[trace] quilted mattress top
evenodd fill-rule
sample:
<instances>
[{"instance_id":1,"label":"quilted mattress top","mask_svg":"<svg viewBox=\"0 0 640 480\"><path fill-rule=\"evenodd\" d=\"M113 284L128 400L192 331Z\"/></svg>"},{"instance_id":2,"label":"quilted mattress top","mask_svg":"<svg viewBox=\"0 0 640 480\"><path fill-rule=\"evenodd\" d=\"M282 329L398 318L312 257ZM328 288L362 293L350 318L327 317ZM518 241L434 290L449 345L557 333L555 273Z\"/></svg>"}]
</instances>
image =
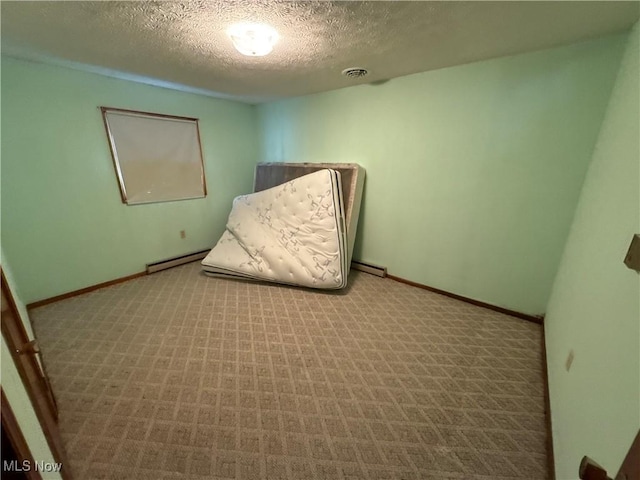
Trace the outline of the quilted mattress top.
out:
<instances>
[{"instance_id":1,"label":"quilted mattress top","mask_svg":"<svg viewBox=\"0 0 640 480\"><path fill-rule=\"evenodd\" d=\"M343 288L346 284L346 256L344 216L339 173L328 168L290 181L284 184L256 193L236 197L226 226L226 230L216 246L201 263L207 272L265 280L317 288Z\"/></svg>"}]
</instances>

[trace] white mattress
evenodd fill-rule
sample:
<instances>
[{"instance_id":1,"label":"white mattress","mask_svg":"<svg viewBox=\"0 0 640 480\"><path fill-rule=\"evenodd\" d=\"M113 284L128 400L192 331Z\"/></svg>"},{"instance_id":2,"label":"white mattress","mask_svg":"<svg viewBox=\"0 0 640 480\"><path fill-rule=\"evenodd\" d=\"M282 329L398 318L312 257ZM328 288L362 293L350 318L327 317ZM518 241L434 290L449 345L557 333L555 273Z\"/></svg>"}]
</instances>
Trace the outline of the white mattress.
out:
<instances>
[{"instance_id":1,"label":"white mattress","mask_svg":"<svg viewBox=\"0 0 640 480\"><path fill-rule=\"evenodd\" d=\"M324 289L338 289L346 286L348 273L346 236L340 174L330 168L294 179L284 184L260 192L236 197L224 233L216 245L202 262L204 272L214 276L261 280Z\"/></svg>"}]
</instances>

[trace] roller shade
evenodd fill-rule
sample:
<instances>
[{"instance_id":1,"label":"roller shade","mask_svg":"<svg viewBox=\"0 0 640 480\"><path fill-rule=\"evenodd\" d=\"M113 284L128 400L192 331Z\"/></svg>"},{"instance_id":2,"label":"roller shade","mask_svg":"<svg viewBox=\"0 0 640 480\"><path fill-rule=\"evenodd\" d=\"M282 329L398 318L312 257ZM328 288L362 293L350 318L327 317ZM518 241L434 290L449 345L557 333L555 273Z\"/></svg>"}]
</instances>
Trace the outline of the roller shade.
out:
<instances>
[{"instance_id":1,"label":"roller shade","mask_svg":"<svg viewBox=\"0 0 640 480\"><path fill-rule=\"evenodd\" d=\"M139 204L201 198L206 196L206 185L197 119L101 107L110 147L123 201L127 204Z\"/></svg>"}]
</instances>

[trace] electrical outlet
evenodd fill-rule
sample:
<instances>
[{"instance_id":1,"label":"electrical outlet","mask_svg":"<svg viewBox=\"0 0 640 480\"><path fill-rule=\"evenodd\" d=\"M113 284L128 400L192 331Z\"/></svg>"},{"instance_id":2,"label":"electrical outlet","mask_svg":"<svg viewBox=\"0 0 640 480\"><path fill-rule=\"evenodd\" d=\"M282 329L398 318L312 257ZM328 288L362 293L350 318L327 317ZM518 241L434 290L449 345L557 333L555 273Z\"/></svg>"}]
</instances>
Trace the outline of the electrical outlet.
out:
<instances>
[{"instance_id":1,"label":"electrical outlet","mask_svg":"<svg viewBox=\"0 0 640 480\"><path fill-rule=\"evenodd\" d=\"M572 348L571 350L570 350L565 363L565 367L568 373L572 365L575 355L575 354Z\"/></svg>"},{"instance_id":2,"label":"electrical outlet","mask_svg":"<svg viewBox=\"0 0 640 480\"><path fill-rule=\"evenodd\" d=\"M184 239L185 237L186 239L186 234L185 230L181 230L180 233L180 238Z\"/></svg>"}]
</instances>

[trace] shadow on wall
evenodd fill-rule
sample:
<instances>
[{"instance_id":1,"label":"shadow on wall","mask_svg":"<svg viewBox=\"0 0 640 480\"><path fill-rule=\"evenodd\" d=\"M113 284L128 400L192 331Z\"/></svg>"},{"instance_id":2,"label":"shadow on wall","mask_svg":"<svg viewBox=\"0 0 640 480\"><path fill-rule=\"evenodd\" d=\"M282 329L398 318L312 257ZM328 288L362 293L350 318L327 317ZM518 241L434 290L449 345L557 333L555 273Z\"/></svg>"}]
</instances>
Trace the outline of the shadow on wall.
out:
<instances>
[{"instance_id":1,"label":"shadow on wall","mask_svg":"<svg viewBox=\"0 0 640 480\"><path fill-rule=\"evenodd\" d=\"M373 86L378 86L383 85L389 82L391 80L389 79L380 79L382 80L378 80L368 83L368 85Z\"/></svg>"},{"instance_id":2,"label":"shadow on wall","mask_svg":"<svg viewBox=\"0 0 640 480\"><path fill-rule=\"evenodd\" d=\"M366 206L367 204L366 199L368 187L367 186L367 181L365 180L362 191L362 196L358 221L358 223L352 258L353 260L365 262L369 260L362 257L362 249L364 233L364 227L366 215Z\"/></svg>"}]
</instances>

